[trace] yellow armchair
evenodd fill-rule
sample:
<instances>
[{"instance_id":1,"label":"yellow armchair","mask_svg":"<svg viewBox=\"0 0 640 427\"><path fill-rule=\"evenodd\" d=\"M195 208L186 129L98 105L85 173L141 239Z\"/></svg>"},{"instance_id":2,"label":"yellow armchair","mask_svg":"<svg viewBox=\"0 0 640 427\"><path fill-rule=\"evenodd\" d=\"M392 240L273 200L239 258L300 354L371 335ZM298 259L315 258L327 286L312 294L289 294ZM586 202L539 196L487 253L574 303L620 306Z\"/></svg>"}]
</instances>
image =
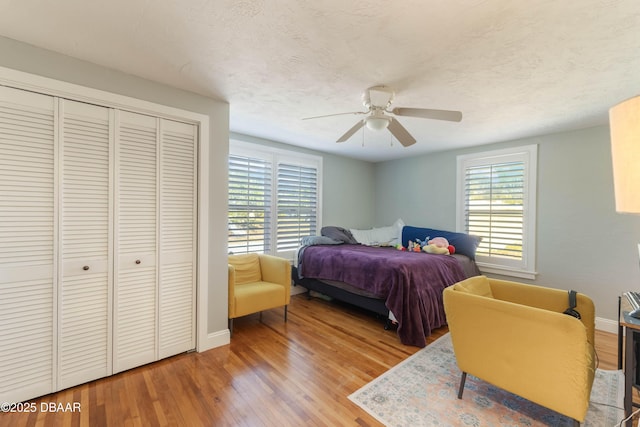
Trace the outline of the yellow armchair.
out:
<instances>
[{"instance_id":1,"label":"yellow armchair","mask_svg":"<svg viewBox=\"0 0 640 427\"><path fill-rule=\"evenodd\" d=\"M290 302L291 274L291 265L289 261L283 258L262 254L246 254L242 255L228 255L228 309L229 327L231 334L233 330L233 319L265 310L284 306L284 320L287 321L287 307Z\"/></svg>"},{"instance_id":2,"label":"yellow armchair","mask_svg":"<svg viewBox=\"0 0 640 427\"><path fill-rule=\"evenodd\" d=\"M594 350L595 309L592 299L578 292L576 310L581 315L580 319L562 313L568 308L568 292L560 290L477 276L447 287L442 295L451 337L458 366L462 372L458 398L462 398L467 372L485 381L573 419L576 425L584 421L589 404L590 395L595 373Z\"/></svg>"}]
</instances>

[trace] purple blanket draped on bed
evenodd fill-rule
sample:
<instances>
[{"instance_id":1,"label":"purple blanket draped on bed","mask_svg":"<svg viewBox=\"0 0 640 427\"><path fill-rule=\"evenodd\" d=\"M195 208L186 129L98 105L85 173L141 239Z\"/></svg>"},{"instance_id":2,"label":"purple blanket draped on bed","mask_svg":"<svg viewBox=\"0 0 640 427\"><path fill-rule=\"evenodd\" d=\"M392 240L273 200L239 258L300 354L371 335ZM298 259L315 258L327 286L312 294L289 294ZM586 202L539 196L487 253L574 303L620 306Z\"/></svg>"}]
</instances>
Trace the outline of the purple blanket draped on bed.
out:
<instances>
[{"instance_id":1,"label":"purple blanket draped on bed","mask_svg":"<svg viewBox=\"0 0 640 427\"><path fill-rule=\"evenodd\" d=\"M310 278L341 281L369 291L385 299L386 306L394 315L398 322L398 335L403 344L422 347L426 345L425 337L429 335L431 330L446 325L446 320L442 300L442 291L448 286L466 278L457 260L451 256L398 251L391 248L381 248L358 245L341 245L327 246L319 245L306 247L301 259L301 276Z\"/></svg>"}]
</instances>

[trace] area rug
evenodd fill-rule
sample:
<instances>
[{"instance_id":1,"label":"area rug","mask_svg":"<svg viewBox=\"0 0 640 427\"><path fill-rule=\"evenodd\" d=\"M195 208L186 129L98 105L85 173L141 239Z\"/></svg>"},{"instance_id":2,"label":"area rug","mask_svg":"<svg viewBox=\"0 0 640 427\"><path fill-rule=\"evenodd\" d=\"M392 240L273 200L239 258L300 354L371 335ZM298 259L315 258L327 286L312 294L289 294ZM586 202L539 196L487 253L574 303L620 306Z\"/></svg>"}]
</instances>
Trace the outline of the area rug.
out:
<instances>
[{"instance_id":1,"label":"area rug","mask_svg":"<svg viewBox=\"0 0 640 427\"><path fill-rule=\"evenodd\" d=\"M569 418L468 375L462 401L457 396L461 372L456 365L450 335L446 334L349 396L350 399L386 426L469 426L478 427L551 426L556 427L573 425ZM597 369L586 420L581 426L594 427L616 426L623 419L624 377L622 371L609 371Z\"/></svg>"}]
</instances>

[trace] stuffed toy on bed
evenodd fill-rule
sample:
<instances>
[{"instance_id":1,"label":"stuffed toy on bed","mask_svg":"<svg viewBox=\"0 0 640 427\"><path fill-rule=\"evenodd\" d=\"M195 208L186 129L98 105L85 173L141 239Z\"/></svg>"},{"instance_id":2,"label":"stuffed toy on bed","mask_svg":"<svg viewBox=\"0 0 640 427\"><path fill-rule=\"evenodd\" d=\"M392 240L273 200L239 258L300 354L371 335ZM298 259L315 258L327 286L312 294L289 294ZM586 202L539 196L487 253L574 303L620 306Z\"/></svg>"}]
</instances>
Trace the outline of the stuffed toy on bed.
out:
<instances>
[{"instance_id":1,"label":"stuffed toy on bed","mask_svg":"<svg viewBox=\"0 0 640 427\"><path fill-rule=\"evenodd\" d=\"M455 253L455 248L451 245L449 243L447 239L442 237L436 237L428 241L426 245L422 246L422 251L433 254L445 254L447 255Z\"/></svg>"},{"instance_id":2,"label":"stuffed toy on bed","mask_svg":"<svg viewBox=\"0 0 640 427\"><path fill-rule=\"evenodd\" d=\"M424 240L416 239L416 241L409 241L407 249L400 245L396 245L396 249L404 251L417 252L424 252L432 254L445 254L447 255L455 253L455 249L444 237L439 237L429 240L431 238L427 236Z\"/></svg>"},{"instance_id":3,"label":"stuffed toy on bed","mask_svg":"<svg viewBox=\"0 0 640 427\"><path fill-rule=\"evenodd\" d=\"M411 252L420 252L422 247L422 243L419 239L415 239L417 240L416 242L410 241L409 241L408 245L407 250Z\"/></svg>"},{"instance_id":4,"label":"stuffed toy on bed","mask_svg":"<svg viewBox=\"0 0 640 427\"><path fill-rule=\"evenodd\" d=\"M444 254L448 256L449 252L448 248L444 247L440 247L434 244L429 244L427 245L422 247L422 250L427 253L434 254Z\"/></svg>"}]
</instances>

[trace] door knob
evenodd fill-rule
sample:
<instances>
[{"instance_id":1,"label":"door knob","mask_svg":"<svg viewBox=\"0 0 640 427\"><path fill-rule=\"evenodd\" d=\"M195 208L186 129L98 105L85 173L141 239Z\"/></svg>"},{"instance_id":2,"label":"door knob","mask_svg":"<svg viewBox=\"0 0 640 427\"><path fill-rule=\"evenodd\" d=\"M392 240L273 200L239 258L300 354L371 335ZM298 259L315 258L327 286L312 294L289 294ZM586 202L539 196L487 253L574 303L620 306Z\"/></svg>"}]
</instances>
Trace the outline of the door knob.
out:
<instances>
[{"instance_id":1,"label":"door knob","mask_svg":"<svg viewBox=\"0 0 640 427\"><path fill-rule=\"evenodd\" d=\"M137 264L141 264L141 259L140 261L139 259L134 262Z\"/></svg>"},{"instance_id":2,"label":"door knob","mask_svg":"<svg viewBox=\"0 0 640 427\"><path fill-rule=\"evenodd\" d=\"M91 268L90 267L86 265L81 268L85 271L87 271Z\"/></svg>"}]
</instances>

